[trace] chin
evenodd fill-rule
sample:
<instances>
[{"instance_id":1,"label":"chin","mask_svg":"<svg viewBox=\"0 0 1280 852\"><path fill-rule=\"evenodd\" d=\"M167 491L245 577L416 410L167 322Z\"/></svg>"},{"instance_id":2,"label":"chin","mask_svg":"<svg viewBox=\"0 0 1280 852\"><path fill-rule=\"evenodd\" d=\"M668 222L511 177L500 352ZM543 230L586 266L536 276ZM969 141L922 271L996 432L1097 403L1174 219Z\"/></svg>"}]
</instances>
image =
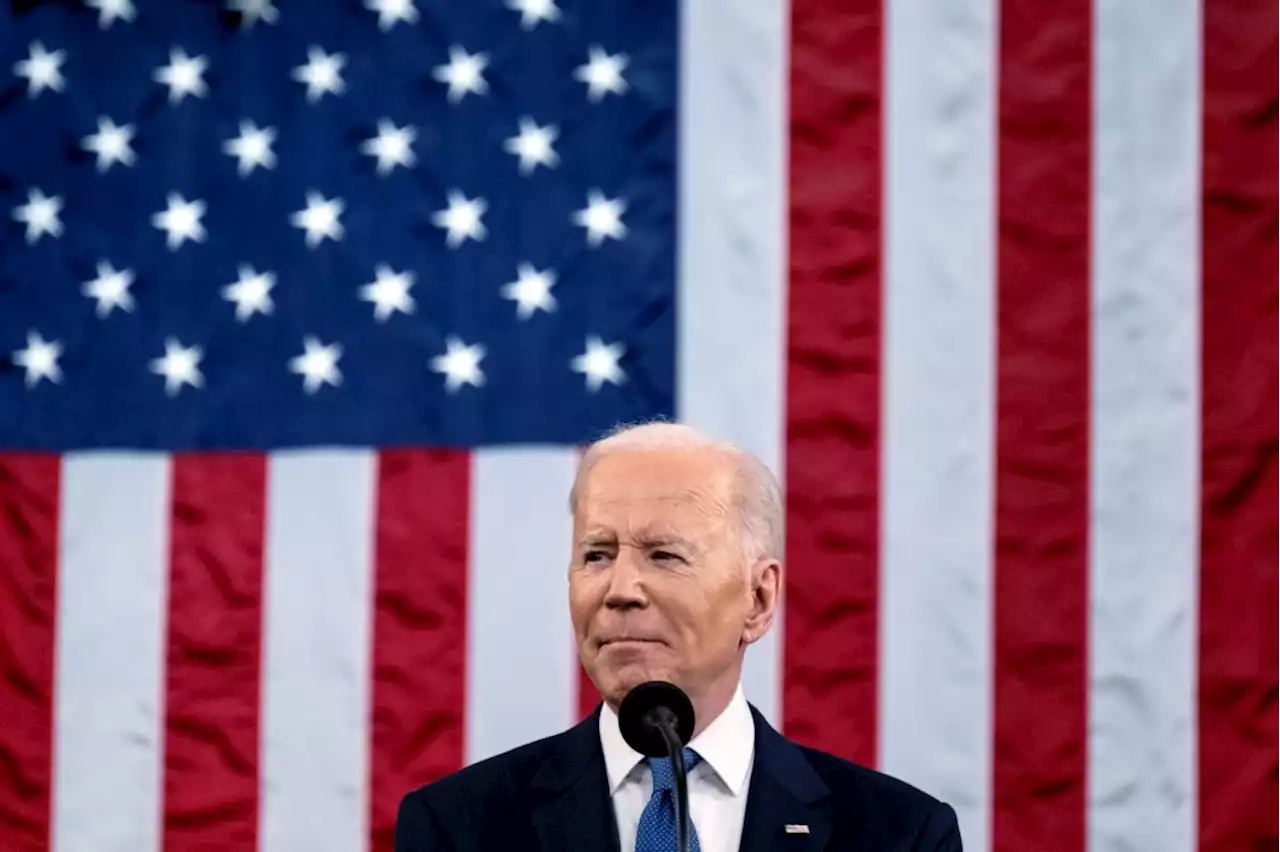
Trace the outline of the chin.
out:
<instances>
[{"instance_id":1,"label":"chin","mask_svg":"<svg viewBox=\"0 0 1280 852\"><path fill-rule=\"evenodd\" d=\"M671 681L671 674L664 669L640 665L625 665L603 673L603 686L602 695L613 704L619 703L636 686L651 681Z\"/></svg>"}]
</instances>

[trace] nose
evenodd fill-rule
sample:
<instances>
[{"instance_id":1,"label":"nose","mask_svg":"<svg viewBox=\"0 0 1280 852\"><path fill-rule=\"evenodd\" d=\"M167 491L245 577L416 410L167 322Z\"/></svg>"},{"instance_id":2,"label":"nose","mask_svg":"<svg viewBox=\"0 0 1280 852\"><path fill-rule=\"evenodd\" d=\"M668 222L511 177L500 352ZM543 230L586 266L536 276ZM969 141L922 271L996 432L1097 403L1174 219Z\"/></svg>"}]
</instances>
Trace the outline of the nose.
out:
<instances>
[{"instance_id":1,"label":"nose","mask_svg":"<svg viewBox=\"0 0 1280 852\"><path fill-rule=\"evenodd\" d=\"M630 549L623 547L617 555L610 569L609 582L604 602L606 606L612 609L623 609L645 607L647 602L641 575L639 561Z\"/></svg>"}]
</instances>

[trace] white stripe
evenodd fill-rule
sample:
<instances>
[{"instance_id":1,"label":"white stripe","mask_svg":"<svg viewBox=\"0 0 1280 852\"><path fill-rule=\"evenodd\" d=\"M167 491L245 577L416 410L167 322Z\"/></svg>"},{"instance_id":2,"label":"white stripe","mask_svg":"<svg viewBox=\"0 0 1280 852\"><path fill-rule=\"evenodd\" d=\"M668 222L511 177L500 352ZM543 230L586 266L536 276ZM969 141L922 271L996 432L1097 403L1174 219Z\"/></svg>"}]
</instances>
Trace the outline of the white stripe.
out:
<instances>
[{"instance_id":1,"label":"white stripe","mask_svg":"<svg viewBox=\"0 0 1280 852\"><path fill-rule=\"evenodd\" d=\"M368 728L376 457L367 451L316 451L275 454L269 462L263 640L262 773L260 847L264 852L342 852L364 849L367 843L367 802Z\"/></svg>"},{"instance_id":2,"label":"white stripe","mask_svg":"<svg viewBox=\"0 0 1280 852\"><path fill-rule=\"evenodd\" d=\"M169 554L170 468L167 457L105 454L66 456L62 469L54 734L53 849L59 852L101 852L105 850L157 850L161 814L164 672Z\"/></svg>"},{"instance_id":3,"label":"white stripe","mask_svg":"<svg viewBox=\"0 0 1280 852\"><path fill-rule=\"evenodd\" d=\"M1188 852L1196 848L1196 715L1199 375L1199 9L1195 0L1099 0L1094 28L1093 329L1090 597L1091 601L1087 835L1090 852L1142 849Z\"/></svg>"},{"instance_id":4,"label":"white stripe","mask_svg":"<svg viewBox=\"0 0 1280 852\"><path fill-rule=\"evenodd\" d=\"M966 851L989 849L991 743L993 526L995 239L995 145L997 26L994 0L887 3L887 138L887 236L884 347L880 703L880 762L885 770L949 802L957 810Z\"/></svg>"},{"instance_id":5,"label":"white stripe","mask_svg":"<svg viewBox=\"0 0 1280 852\"><path fill-rule=\"evenodd\" d=\"M783 477L786 290L787 81L789 4L783 0L711 0L682 4L679 132L679 187L678 419L745 447ZM781 611L772 631L748 652L743 677L745 695L776 725L781 717Z\"/></svg>"},{"instance_id":6,"label":"white stripe","mask_svg":"<svg viewBox=\"0 0 1280 852\"><path fill-rule=\"evenodd\" d=\"M567 583L572 524L567 502L579 454L574 448L530 449L484 449L473 454L470 509L471 516L468 576L466 758L470 763L561 731L575 720L578 666L568 608Z\"/></svg>"}]
</instances>

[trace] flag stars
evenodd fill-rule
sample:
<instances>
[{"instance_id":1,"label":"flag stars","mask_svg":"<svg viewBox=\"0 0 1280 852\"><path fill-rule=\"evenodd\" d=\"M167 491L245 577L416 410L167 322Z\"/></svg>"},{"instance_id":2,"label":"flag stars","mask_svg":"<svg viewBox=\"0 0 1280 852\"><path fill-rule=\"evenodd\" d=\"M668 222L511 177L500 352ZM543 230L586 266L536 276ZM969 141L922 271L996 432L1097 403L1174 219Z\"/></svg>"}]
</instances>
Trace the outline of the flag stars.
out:
<instances>
[{"instance_id":1,"label":"flag stars","mask_svg":"<svg viewBox=\"0 0 1280 852\"><path fill-rule=\"evenodd\" d=\"M593 45L589 49L587 63L576 68L574 74L574 78L588 85L588 99L593 102L598 102L611 93L621 95L627 91L628 85L622 73L630 61L625 54L608 55L601 47Z\"/></svg>"},{"instance_id":2,"label":"flag stars","mask_svg":"<svg viewBox=\"0 0 1280 852\"><path fill-rule=\"evenodd\" d=\"M245 28L252 28L259 20L269 24L274 24L278 21L279 13L275 7L272 0L229 0L228 8L240 16L240 27Z\"/></svg>"},{"instance_id":3,"label":"flag stars","mask_svg":"<svg viewBox=\"0 0 1280 852\"><path fill-rule=\"evenodd\" d=\"M25 384L28 389L33 388L43 379L53 383L60 383L62 374L58 361L63 352L63 345L58 341L45 341L37 331L28 331L26 347L15 351L12 356L13 363L25 371Z\"/></svg>"},{"instance_id":4,"label":"flag stars","mask_svg":"<svg viewBox=\"0 0 1280 852\"><path fill-rule=\"evenodd\" d=\"M95 313L100 318L106 318L114 309L118 308L126 312L132 312L135 307L135 301L129 289L134 282L135 274L132 269L116 270L108 261L100 261L97 265L97 277L82 284L82 294L96 301Z\"/></svg>"},{"instance_id":5,"label":"flag stars","mask_svg":"<svg viewBox=\"0 0 1280 852\"><path fill-rule=\"evenodd\" d=\"M410 125L399 129L389 119L383 119L378 122L376 136L365 141L360 148L362 153L376 158L378 175L385 175L398 166L410 168L416 164L416 158L411 146L416 139L416 129Z\"/></svg>"},{"instance_id":6,"label":"flag stars","mask_svg":"<svg viewBox=\"0 0 1280 852\"><path fill-rule=\"evenodd\" d=\"M541 21L554 22L560 20L560 11L553 0L508 0L507 7L521 13L521 25L524 30L533 30Z\"/></svg>"},{"instance_id":7,"label":"flag stars","mask_svg":"<svg viewBox=\"0 0 1280 852\"><path fill-rule=\"evenodd\" d=\"M29 189L27 203L16 208L12 214L13 218L26 226L25 239L28 244L33 244L46 234L56 238L63 234L63 226L59 215L64 204L60 196L46 196L40 188Z\"/></svg>"},{"instance_id":8,"label":"flag stars","mask_svg":"<svg viewBox=\"0 0 1280 852\"><path fill-rule=\"evenodd\" d=\"M116 20L123 20L127 22L134 22L137 12L131 0L85 0L85 6L99 12L99 27L108 30Z\"/></svg>"},{"instance_id":9,"label":"flag stars","mask_svg":"<svg viewBox=\"0 0 1280 852\"><path fill-rule=\"evenodd\" d=\"M271 272L258 273L251 265L241 265L238 269L238 280L222 288L222 294L224 299L235 304L235 315L237 322L245 323L258 312L265 316L272 314L275 306L270 294L275 285L275 275Z\"/></svg>"},{"instance_id":10,"label":"flag stars","mask_svg":"<svg viewBox=\"0 0 1280 852\"><path fill-rule=\"evenodd\" d=\"M488 85L482 74L489 61L485 53L470 54L460 46L454 45L449 48L450 59L448 63L434 68L433 78L448 85L448 100L452 103L457 103L469 93L482 95L488 92Z\"/></svg>"},{"instance_id":11,"label":"flag stars","mask_svg":"<svg viewBox=\"0 0 1280 852\"><path fill-rule=\"evenodd\" d=\"M408 291L414 286L415 275L408 271L396 273L386 264L379 264L375 270L375 281L360 288L360 299L374 303L374 315L376 322L384 322L396 311L408 314L413 314L417 306Z\"/></svg>"},{"instance_id":12,"label":"flag stars","mask_svg":"<svg viewBox=\"0 0 1280 852\"><path fill-rule=\"evenodd\" d=\"M412 0L365 0L366 9L376 12L379 18L378 25L380 30L385 32L390 30L398 23L415 24L419 19L419 13Z\"/></svg>"},{"instance_id":13,"label":"flag stars","mask_svg":"<svg viewBox=\"0 0 1280 852\"><path fill-rule=\"evenodd\" d=\"M238 159L237 172L242 177L249 175L256 168L273 169L276 164L276 157L271 147L276 138L276 130L271 127L259 129L253 121L242 121L239 126L239 136L224 142L223 152Z\"/></svg>"},{"instance_id":14,"label":"flag stars","mask_svg":"<svg viewBox=\"0 0 1280 852\"><path fill-rule=\"evenodd\" d=\"M99 172L105 172L116 162L132 167L136 161L136 154L131 147L131 141L136 130L132 125L118 126L109 118L104 117L98 119L98 132L83 138L82 145L85 150L97 155L97 168Z\"/></svg>"},{"instance_id":15,"label":"flag stars","mask_svg":"<svg viewBox=\"0 0 1280 852\"><path fill-rule=\"evenodd\" d=\"M204 386L204 378L198 366L203 357L203 348L197 345L185 347L175 338L170 337L165 340L165 354L152 360L149 365L151 372L165 378L165 393L171 397L176 396L185 384L198 389Z\"/></svg>"},{"instance_id":16,"label":"flag stars","mask_svg":"<svg viewBox=\"0 0 1280 852\"><path fill-rule=\"evenodd\" d=\"M621 343L605 344L598 336L592 335L587 338L585 352L571 359L571 370L584 374L587 388L591 392L597 392L605 381L618 385L625 381L625 375L619 365L619 360L625 352L625 347Z\"/></svg>"},{"instance_id":17,"label":"flag stars","mask_svg":"<svg viewBox=\"0 0 1280 852\"><path fill-rule=\"evenodd\" d=\"M484 383L485 377L479 365L486 353L485 347L480 344L465 345L458 337L451 336L446 339L446 352L431 359L430 370L445 375L445 388L448 393L455 393L464 383L480 388Z\"/></svg>"},{"instance_id":18,"label":"flag stars","mask_svg":"<svg viewBox=\"0 0 1280 852\"><path fill-rule=\"evenodd\" d=\"M203 78L203 74L207 68L207 60L204 56L189 57L182 48L173 48L170 53L170 60L168 65L158 68L154 73L154 79L169 88L169 100L171 104L180 102L187 96L204 97L208 92L208 88Z\"/></svg>"},{"instance_id":19,"label":"flag stars","mask_svg":"<svg viewBox=\"0 0 1280 852\"><path fill-rule=\"evenodd\" d=\"M313 394L326 384L336 387L342 383L342 374L337 365L343 354L342 346L337 343L322 345L316 337L308 335L303 341L304 349L303 353L290 359L288 366L290 371L303 376L303 389L309 395Z\"/></svg>"},{"instance_id":20,"label":"flag stars","mask_svg":"<svg viewBox=\"0 0 1280 852\"><path fill-rule=\"evenodd\" d=\"M620 219L626 208L626 203L619 199L606 199L598 189L590 189L587 195L587 206L583 209L575 212L573 218L574 223L587 229L587 240L590 246L595 247L599 245L607 238L620 240L627 234L627 229Z\"/></svg>"},{"instance_id":21,"label":"flag stars","mask_svg":"<svg viewBox=\"0 0 1280 852\"><path fill-rule=\"evenodd\" d=\"M327 238L339 242L344 237L344 229L340 221L340 217L346 205L340 198L326 199L317 192L307 192L306 208L291 215L291 224L306 231L306 244L308 248L314 248Z\"/></svg>"},{"instance_id":22,"label":"flag stars","mask_svg":"<svg viewBox=\"0 0 1280 852\"><path fill-rule=\"evenodd\" d=\"M326 94L338 95L345 90L345 84L340 74L346 63L346 56L340 53L326 54L324 50L312 45L308 50L308 62L293 69L292 78L305 84L307 88L307 101L313 103L318 101Z\"/></svg>"},{"instance_id":23,"label":"flag stars","mask_svg":"<svg viewBox=\"0 0 1280 852\"><path fill-rule=\"evenodd\" d=\"M501 297L517 302L517 315L520 320L526 320L540 309L549 313L554 311L557 303L550 291L556 280L555 272L551 270L537 271L530 263L520 263L517 270L517 280L506 284L501 289Z\"/></svg>"},{"instance_id":24,"label":"flag stars","mask_svg":"<svg viewBox=\"0 0 1280 852\"><path fill-rule=\"evenodd\" d=\"M66 82L60 67L66 59L66 50L58 50L49 53L40 41L33 41L29 47L28 58L17 62L14 66L15 75L25 78L28 82L28 97L35 97L45 89L62 92Z\"/></svg>"},{"instance_id":25,"label":"flag stars","mask_svg":"<svg viewBox=\"0 0 1280 852\"><path fill-rule=\"evenodd\" d=\"M203 242L208 234L200 220L206 211L206 204L203 200L187 201L178 193L170 193L167 197L167 209L153 215L151 222L157 228L166 232L166 244L171 251L177 249L187 240Z\"/></svg>"},{"instance_id":26,"label":"flag stars","mask_svg":"<svg viewBox=\"0 0 1280 852\"><path fill-rule=\"evenodd\" d=\"M527 175L533 172L539 164L553 169L559 162L559 156L552 147L558 136L558 128L554 126L539 127L533 120L523 116L519 120L519 134L505 141L504 150L519 157L519 170L522 175Z\"/></svg>"},{"instance_id":27,"label":"flag stars","mask_svg":"<svg viewBox=\"0 0 1280 852\"><path fill-rule=\"evenodd\" d=\"M446 209L439 211L432 216L432 223L447 231L446 244L451 248L456 248L469 238L478 241L483 240L488 233L481 219L487 208L487 203L484 198L468 199L459 190L450 190L447 197L448 205Z\"/></svg>"}]
</instances>

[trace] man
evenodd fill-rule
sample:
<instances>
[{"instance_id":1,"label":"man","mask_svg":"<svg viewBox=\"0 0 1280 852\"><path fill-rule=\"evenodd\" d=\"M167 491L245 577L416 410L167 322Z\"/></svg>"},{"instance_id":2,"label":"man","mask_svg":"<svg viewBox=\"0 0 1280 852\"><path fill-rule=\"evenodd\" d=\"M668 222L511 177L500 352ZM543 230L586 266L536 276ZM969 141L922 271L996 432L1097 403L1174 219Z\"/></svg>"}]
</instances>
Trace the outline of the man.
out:
<instances>
[{"instance_id":1,"label":"man","mask_svg":"<svg viewBox=\"0 0 1280 852\"><path fill-rule=\"evenodd\" d=\"M570 498L574 540L569 572L570 609L579 657L605 701L589 718L567 731L481 762L407 794L399 805L396 852L555 850L663 852L674 848L674 809L669 760L647 760L628 746L619 731L616 710L630 689L649 680L670 681L689 694L697 722L686 752L693 848L706 852L763 852L767 850L858 850L862 852L961 852L961 841L953 809L902 782L783 738L744 698L739 682L745 650L767 632L774 618L782 584L783 524L780 488L769 470L751 455L680 425L657 423L622 430L592 446L582 460Z\"/></svg>"}]
</instances>

